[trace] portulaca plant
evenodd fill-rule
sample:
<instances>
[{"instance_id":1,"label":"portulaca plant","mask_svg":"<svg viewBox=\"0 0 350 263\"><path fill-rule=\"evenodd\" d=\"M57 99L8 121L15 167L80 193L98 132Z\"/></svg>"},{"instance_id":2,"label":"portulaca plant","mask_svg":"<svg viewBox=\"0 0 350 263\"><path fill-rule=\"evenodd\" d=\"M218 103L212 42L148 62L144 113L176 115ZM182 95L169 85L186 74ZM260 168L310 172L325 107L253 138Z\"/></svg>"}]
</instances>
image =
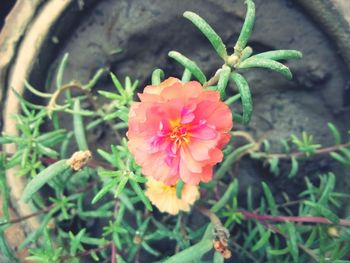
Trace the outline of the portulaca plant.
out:
<instances>
[{"instance_id":1,"label":"portulaca plant","mask_svg":"<svg viewBox=\"0 0 350 263\"><path fill-rule=\"evenodd\" d=\"M202 32L222 61L214 76L208 77L193 60L176 51L169 52L169 56L177 61L183 69L182 77L156 68L151 74L152 84L138 88L138 82L126 77L124 84L111 72L111 80L116 88L115 92L98 90L98 94L109 99L109 105L98 106L92 95L92 89L99 86L98 80L105 72L100 69L88 84L78 82L62 83L68 53L62 60L57 73L57 89L53 94L40 91L25 82L28 91L45 100L46 105L36 105L17 94L23 112L16 116L20 135L2 134L0 144L16 144L17 152L12 155L0 152L1 193L4 200L0 236L0 253L12 262L18 261L16 251L8 245L5 230L17 223L36 217L41 225L27 234L19 249L27 249L27 259L33 262L131 262L164 262L168 263L211 262L323 262L346 263L350 250L350 220L339 218L337 208L340 208L348 195L335 191L336 176L330 171L319 176L318 183L305 178L305 188L300 190L299 199L277 202L267 183L261 182L262 194L260 201L253 200L252 188L240 189L238 180L229 172L244 157L250 157L267 164L273 174L293 178L298 176L301 160L325 153L346 167L350 165L350 142L343 142L338 129L330 123L329 128L335 139L335 145L328 148L313 142L313 136L304 131L300 139L296 134L284 142L285 152L270 153L268 141L254 138L250 133L236 128L236 123L248 125L253 113L253 100L244 72L251 68L271 69L292 80L292 74L289 68L280 62L290 59L300 59L303 54L294 50L276 50L255 54L248 44L255 18L255 6L253 0L246 0L247 11L245 20L232 54L212 27L200 15L187 11L183 16ZM11 205L10 188L6 180L6 171L14 167L28 180L21 200L33 206L33 214L10 217L9 210ZM115 135L115 143L108 149L97 149L87 141L87 133L99 125L106 125ZM72 130L67 130L58 116L70 113L73 117ZM280 161L286 159L291 171L284 175L279 168ZM41 128L44 122L52 122L53 130L43 132ZM66 97L59 106L58 100L64 92ZM228 97L228 87L234 88L234 94ZM232 142L240 139L244 142L234 147ZM78 90L74 96L69 92L73 89Z\"/></svg>"}]
</instances>

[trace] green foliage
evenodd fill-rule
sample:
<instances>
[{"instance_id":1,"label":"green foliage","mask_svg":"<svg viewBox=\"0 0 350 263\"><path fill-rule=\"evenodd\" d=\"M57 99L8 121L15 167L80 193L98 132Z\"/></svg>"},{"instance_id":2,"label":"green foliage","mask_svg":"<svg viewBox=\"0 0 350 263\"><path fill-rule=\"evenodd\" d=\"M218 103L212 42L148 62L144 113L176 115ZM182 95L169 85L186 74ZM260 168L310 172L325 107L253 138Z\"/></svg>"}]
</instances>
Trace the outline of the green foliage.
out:
<instances>
[{"instance_id":1,"label":"green foliage","mask_svg":"<svg viewBox=\"0 0 350 263\"><path fill-rule=\"evenodd\" d=\"M247 11L244 23L237 41L234 48L236 52L241 52L246 46L251 35L253 28L255 20L255 5L253 1L251 0L246 0L245 2L247 6Z\"/></svg>"},{"instance_id":2,"label":"green foliage","mask_svg":"<svg viewBox=\"0 0 350 263\"><path fill-rule=\"evenodd\" d=\"M153 85L160 84L163 78L164 78L164 74L163 70L159 69L157 69L153 71L152 76L152 83Z\"/></svg>"},{"instance_id":3,"label":"green foliage","mask_svg":"<svg viewBox=\"0 0 350 263\"><path fill-rule=\"evenodd\" d=\"M205 36L210 42L218 54L223 60L227 60L227 53L226 48L222 40L206 21L195 13L188 11L187 11L182 15L186 18L192 22Z\"/></svg>"},{"instance_id":4,"label":"green foliage","mask_svg":"<svg viewBox=\"0 0 350 263\"><path fill-rule=\"evenodd\" d=\"M254 56L249 58L248 58L239 64L238 67L239 69L256 68L265 68L270 69L279 73L288 79L292 80L292 74L288 67L276 61L270 59L258 58Z\"/></svg>"},{"instance_id":5,"label":"green foliage","mask_svg":"<svg viewBox=\"0 0 350 263\"><path fill-rule=\"evenodd\" d=\"M74 99L74 104L73 108L74 112L73 117L73 123L74 133L79 150L83 151L84 150L88 150L88 149L85 132L84 127L84 125L82 117L78 112L80 112L80 101L81 100L77 99L75 101Z\"/></svg>"},{"instance_id":6,"label":"green foliage","mask_svg":"<svg viewBox=\"0 0 350 263\"><path fill-rule=\"evenodd\" d=\"M291 135L291 142L297 146L299 151L304 153L307 157L315 153L316 150L322 146L319 144L315 144L313 141L313 136L308 134L304 131L301 138L296 137L295 135Z\"/></svg>"},{"instance_id":7,"label":"green foliage","mask_svg":"<svg viewBox=\"0 0 350 263\"><path fill-rule=\"evenodd\" d=\"M170 51L168 55L182 65L196 77L200 83L204 84L206 82L206 78L203 72L202 71L195 62L192 61L180 53L175 51Z\"/></svg>"},{"instance_id":8,"label":"green foliage","mask_svg":"<svg viewBox=\"0 0 350 263\"><path fill-rule=\"evenodd\" d=\"M240 97L242 103L243 109L243 115L242 119L244 124L248 124L250 121L251 116L253 109L251 92L250 92L248 84L244 77L238 73L235 73L230 76L236 85L239 91Z\"/></svg>"},{"instance_id":9,"label":"green foliage","mask_svg":"<svg viewBox=\"0 0 350 263\"><path fill-rule=\"evenodd\" d=\"M29 249L29 254L30 252L31 256L27 257L27 259L35 262L44 263L56 263L60 262L60 256L63 249L64 248L55 248L48 232L49 231L44 231L44 237L43 246L39 248L37 248Z\"/></svg>"},{"instance_id":10,"label":"green foliage","mask_svg":"<svg viewBox=\"0 0 350 263\"><path fill-rule=\"evenodd\" d=\"M214 76L207 81L205 74L201 70L199 66L193 61L178 52L174 51L169 52L169 56L174 59L185 68L186 72L191 72L193 76L209 90L217 90L220 94L221 98L225 98L225 91L229 81L228 77L232 71L231 76L238 90L240 97L235 98L241 98L243 110L243 117L234 113L234 120L242 123L246 125L249 123L253 107L252 102L249 85L245 78L236 71L249 68L265 68L273 70L283 75L288 79L292 79L292 74L288 67L277 61L277 60L302 58L301 52L293 50L278 50L266 52L252 56L253 50L247 44L252 33L255 19L255 3L251 0L246 0L247 10L245 20L234 48L234 54L228 54L224 43L220 37L204 19L195 13L188 11L184 12L184 17L191 21L209 41L224 63L222 67L218 70ZM184 79L188 82L188 77Z\"/></svg>"},{"instance_id":11,"label":"green foliage","mask_svg":"<svg viewBox=\"0 0 350 263\"><path fill-rule=\"evenodd\" d=\"M22 197L22 199L26 202L28 202L31 198L43 185L51 180L56 176L60 175L69 169L69 165L66 160L60 160L42 171L29 182L24 190Z\"/></svg>"},{"instance_id":12,"label":"green foliage","mask_svg":"<svg viewBox=\"0 0 350 263\"><path fill-rule=\"evenodd\" d=\"M203 236L201 241L196 244L165 260L165 263L166 263L189 262L201 259L203 255L212 249L212 242L213 238L212 233L212 227L213 226L209 225L206 230Z\"/></svg>"}]
</instances>

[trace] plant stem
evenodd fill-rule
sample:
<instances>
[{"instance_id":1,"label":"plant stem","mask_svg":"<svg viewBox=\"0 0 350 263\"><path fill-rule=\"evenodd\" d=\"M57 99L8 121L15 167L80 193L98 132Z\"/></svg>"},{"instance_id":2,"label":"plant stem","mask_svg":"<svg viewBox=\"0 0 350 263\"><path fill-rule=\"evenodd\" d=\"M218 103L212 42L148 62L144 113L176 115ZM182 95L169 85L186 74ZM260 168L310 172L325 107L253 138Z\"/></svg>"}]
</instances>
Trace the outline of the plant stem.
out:
<instances>
[{"instance_id":1,"label":"plant stem","mask_svg":"<svg viewBox=\"0 0 350 263\"><path fill-rule=\"evenodd\" d=\"M113 242L109 241L111 242L107 242L104 246L100 247L99 247L92 249L87 250L80 253L78 253L73 256L69 255L63 256L61 257L61 261L59 262L64 262L64 261L72 258L83 257L87 256L95 252L96 253L108 248L111 244Z\"/></svg>"},{"instance_id":2,"label":"plant stem","mask_svg":"<svg viewBox=\"0 0 350 263\"><path fill-rule=\"evenodd\" d=\"M261 152L256 152L257 155L262 158L271 158L288 159L302 157L308 157L302 152L282 153L272 153L272 154ZM339 150L341 148L346 148L350 147L350 142L348 143L346 143L332 146L318 149L319 150L315 150L314 155L328 154L328 153Z\"/></svg>"},{"instance_id":3,"label":"plant stem","mask_svg":"<svg viewBox=\"0 0 350 263\"><path fill-rule=\"evenodd\" d=\"M104 112L103 115L100 111L103 108L98 105L98 104L96 100L92 95L89 89L85 88L84 87L84 86L79 83L75 82L71 83L69 83L64 85L55 92L52 96L47 106L47 107L49 114L57 107L56 103L58 98L62 92L66 90L75 89L77 89L85 93L90 103L96 112L98 113L100 112L100 116L104 118ZM123 139L117 130L113 129L113 125L110 121L105 121L106 123L112 131L114 131L116 137L119 142Z\"/></svg>"},{"instance_id":4,"label":"plant stem","mask_svg":"<svg viewBox=\"0 0 350 263\"><path fill-rule=\"evenodd\" d=\"M116 263L116 247L114 243L115 242L111 242L111 263Z\"/></svg>"},{"instance_id":5,"label":"plant stem","mask_svg":"<svg viewBox=\"0 0 350 263\"><path fill-rule=\"evenodd\" d=\"M13 219L8 221L2 222L1 221L0 226L8 224L12 224L19 223L30 218L37 216L41 214L46 213L52 210L55 206L53 203L52 205L51 205L40 210L31 214L21 217Z\"/></svg>"},{"instance_id":6,"label":"plant stem","mask_svg":"<svg viewBox=\"0 0 350 263\"><path fill-rule=\"evenodd\" d=\"M322 217L310 216L279 216L263 215L243 210L237 210L244 215L245 219L249 220L251 219L261 221L285 222L291 222L308 223L317 224L336 225L350 227L350 220L340 219L338 223L336 224L332 222L326 218Z\"/></svg>"}]
</instances>

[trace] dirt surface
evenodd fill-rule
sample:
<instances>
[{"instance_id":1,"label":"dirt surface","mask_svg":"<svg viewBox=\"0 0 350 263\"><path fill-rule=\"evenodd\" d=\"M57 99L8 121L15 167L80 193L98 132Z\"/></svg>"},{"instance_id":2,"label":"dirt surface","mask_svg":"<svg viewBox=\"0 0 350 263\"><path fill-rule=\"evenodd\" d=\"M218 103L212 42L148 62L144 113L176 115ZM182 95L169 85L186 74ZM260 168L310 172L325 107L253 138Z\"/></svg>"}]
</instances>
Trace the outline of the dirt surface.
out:
<instances>
[{"instance_id":1,"label":"dirt surface","mask_svg":"<svg viewBox=\"0 0 350 263\"><path fill-rule=\"evenodd\" d=\"M62 47L58 59L66 52L71 53L65 76L66 81L77 79L83 82L87 81L99 67L108 67L122 79L127 75L141 82L140 89L149 83L152 70L158 67L163 68L167 75L181 75L179 66L167 57L168 51L175 49L195 60L210 77L220 65L220 61L206 40L181 14L186 10L192 10L204 17L220 34L229 47L233 46L242 24L245 11L244 1L212 0L194 1L180 1L175 4L171 1L149 1L105 0L99 2L82 21L67 40L59 42ZM256 70L242 71L251 85L254 97L254 115L248 129L259 136L269 131L268 138L274 141L287 137L292 133L299 135L304 129L314 135L316 141L326 145L332 143L332 139L326 127L327 122L332 122L343 131L348 128L349 118L349 94L345 90L349 79L344 65L331 42L313 22L291 1L271 0L267 1L256 0L257 18L255 28L250 43L254 50L259 52L276 49L296 49L302 51L304 55L303 60L287 61L294 75L293 81L289 81L275 73L264 70ZM95 142L99 147L107 147L115 140L107 136ZM107 77L97 86L111 89L111 80ZM57 67L57 61L53 64L52 71ZM114 54L119 49L123 50L119 53Z\"/></svg>"}]
</instances>

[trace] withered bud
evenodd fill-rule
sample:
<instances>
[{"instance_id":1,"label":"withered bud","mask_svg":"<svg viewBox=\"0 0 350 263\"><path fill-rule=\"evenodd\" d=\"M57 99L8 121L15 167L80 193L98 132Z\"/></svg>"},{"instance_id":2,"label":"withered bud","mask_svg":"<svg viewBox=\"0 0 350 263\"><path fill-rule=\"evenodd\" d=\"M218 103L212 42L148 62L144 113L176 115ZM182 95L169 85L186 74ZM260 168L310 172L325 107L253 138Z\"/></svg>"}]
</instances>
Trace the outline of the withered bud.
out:
<instances>
[{"instance_id":1,"label":"withered bud","mask_svg":"<svg viewBox=\"0 0 350 263\"><path fill-rule=\"evenodd\" d=\"M73 171L78 171L86 165L91 158L92 156L90 151L88 150L84 151L79 151L74 153L68 161L67 161Z\"/></svg>"},{"instance_id":2,"label":"withered bud","mask_svg":"<svg viewBox=\"0 0 350 263\"><path fill-rule=\"evenodd\" d=\"M216 251L220 253L221 253L226 249L220 241L216 240L213 241L213 246Z\"/></svg>"},{"instance_id":3,"label":"withered bud","mask_svg":"<svg viewBox=\"0 0 350 263\"><path fill-rule=\"evenodd\" d=\"M133 238L133 243L139 245L137 244L141 244L142 240L141 236L139 235L135 235Z\"/></svg>"},{"instance_id":4,"label":"withered bud","mask_svg":"<svg viewBox=\"0 0 350 263\"><path fill-rule=\"evenodd\" d=\"M329 227L327 233L328 231L328 235L332 237L337 237L339 236L339 232L337 228L335 227Z\"/></svg>"},{"instance_id":5,"label":"withered bud","mask_svg":"<svg viewBox=\"0 0 350 263\"><path fill-rule=\"evenodd\" d=\"M228 249L224 249L226 250L221 253L224 258L227 259L231 258L232 254L230 250Z\"/></svg>"},{"instance_id":6,"label":"withered bud","mask_svg":"<svg viewBox=\"0 0 350 263\"><path fill-rule=\"evenodd\" d=\"M52 219L48 222L47 227L50 229L55 229L56 227L55 221Z\"/></svg>"}]
</instances>

